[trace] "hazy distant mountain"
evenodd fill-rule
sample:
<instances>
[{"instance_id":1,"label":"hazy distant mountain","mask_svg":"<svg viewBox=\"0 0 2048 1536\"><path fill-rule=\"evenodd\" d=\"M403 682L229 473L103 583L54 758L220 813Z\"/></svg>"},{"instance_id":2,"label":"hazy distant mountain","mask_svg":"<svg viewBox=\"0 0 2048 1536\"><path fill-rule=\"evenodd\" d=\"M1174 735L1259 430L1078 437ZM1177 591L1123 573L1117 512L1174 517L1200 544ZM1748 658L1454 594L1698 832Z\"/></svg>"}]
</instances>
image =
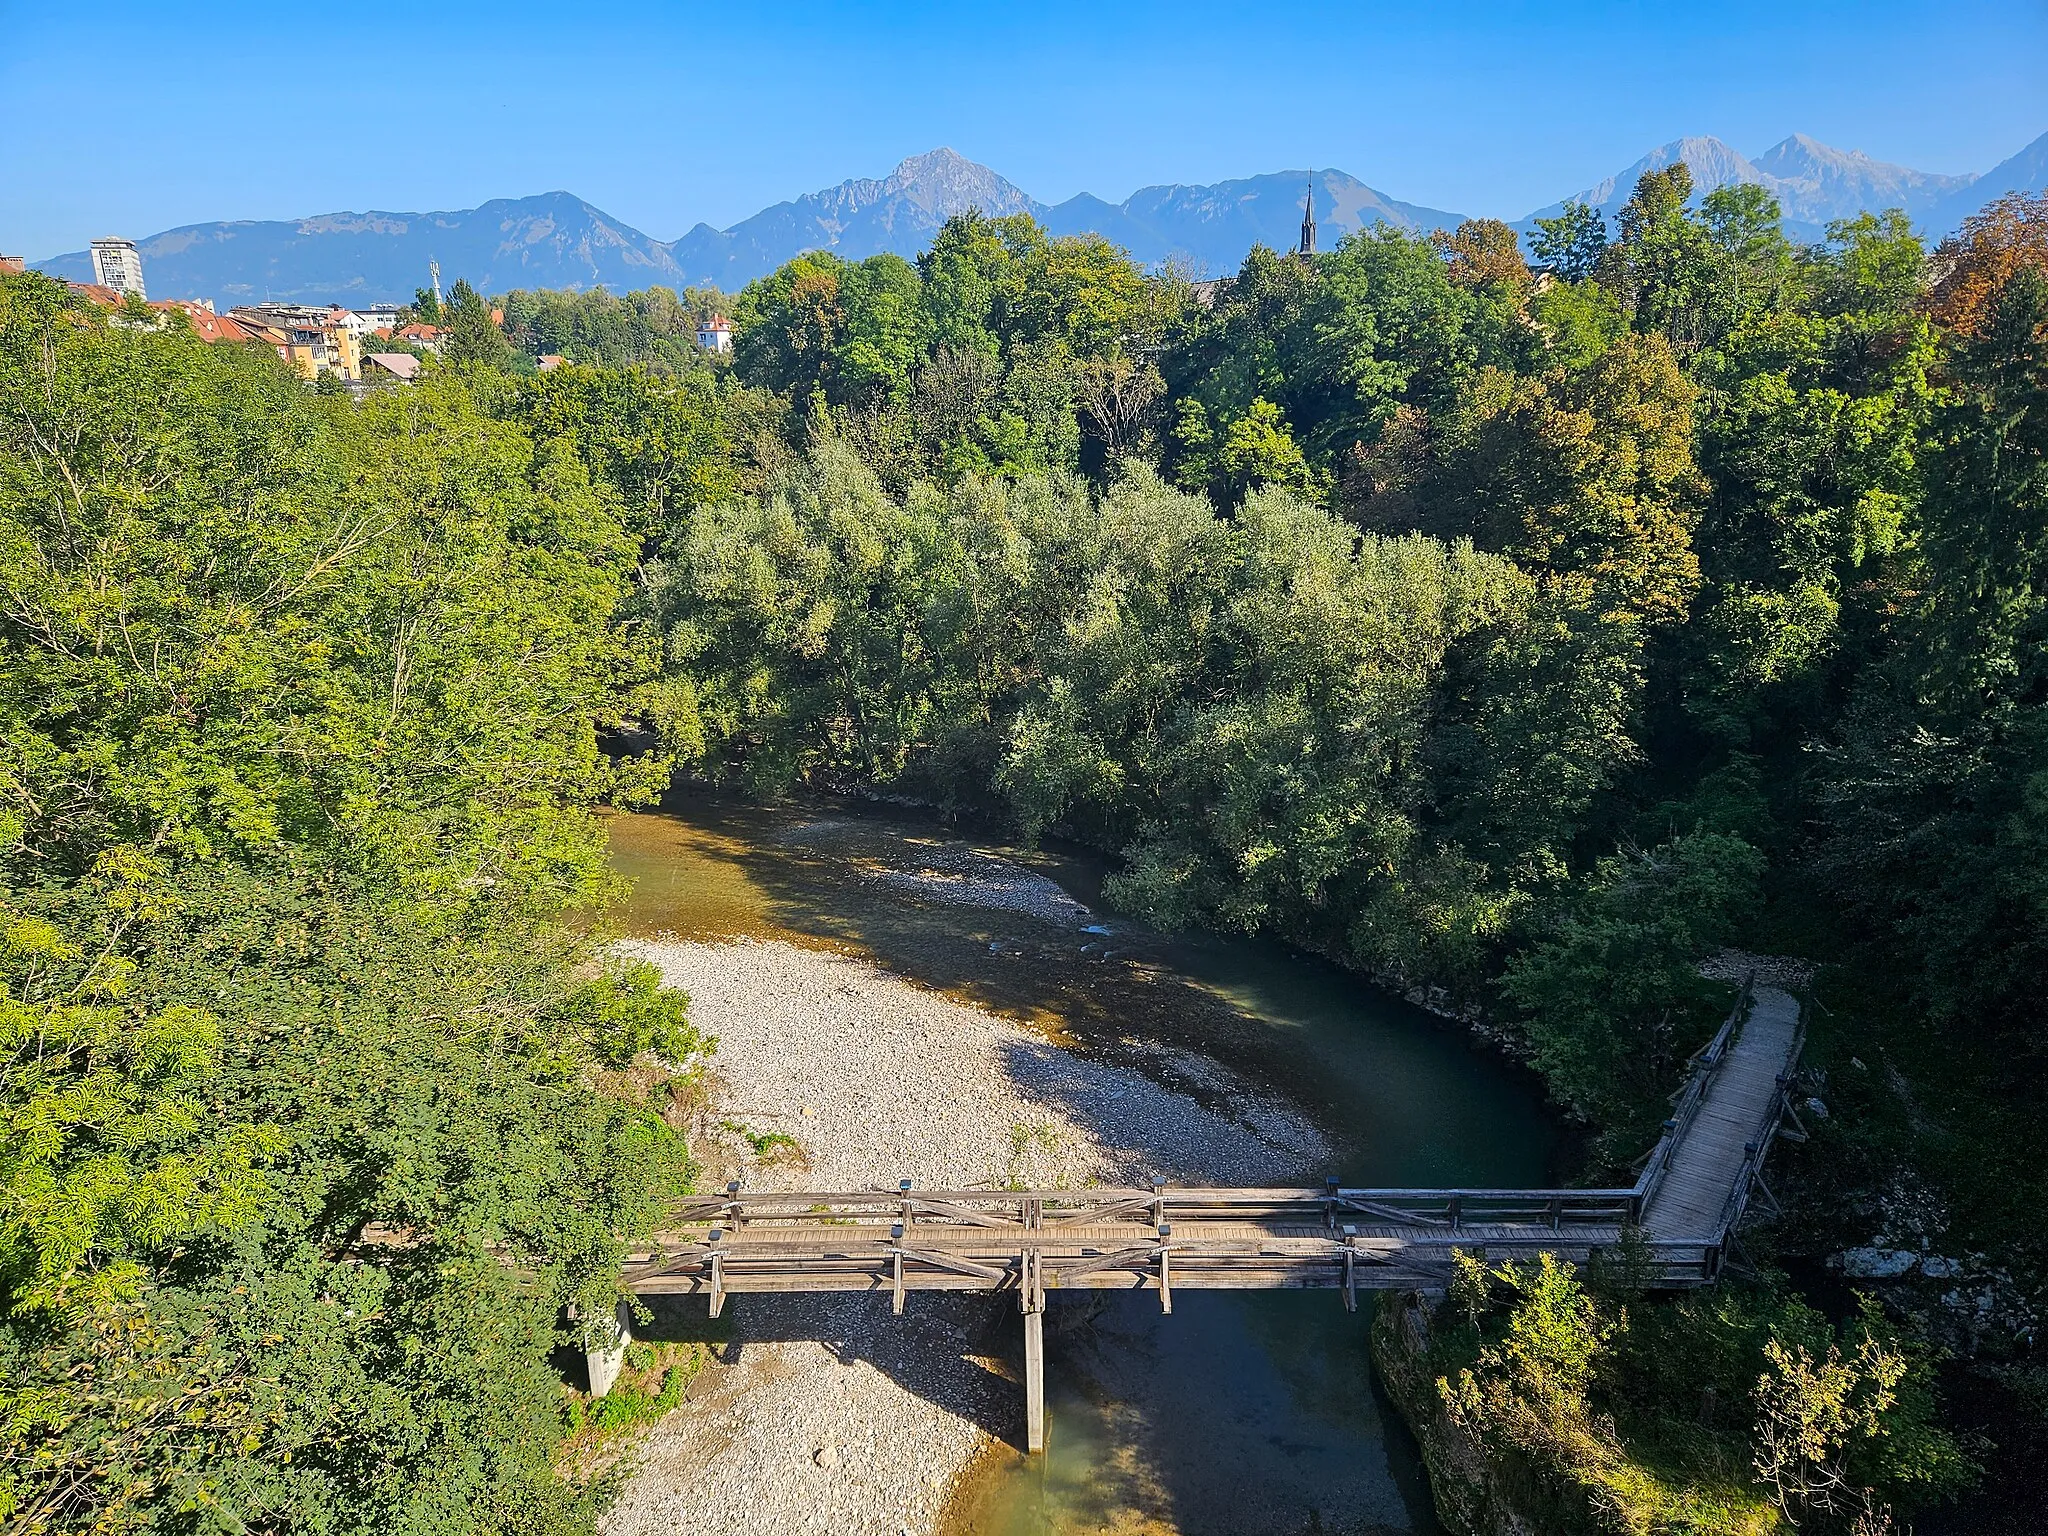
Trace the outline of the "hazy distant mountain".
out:
<instances>
[{"instance_id":1,"label":"hazy distant mountain","mask_svg":"<svg viewBox=\"0 0 2048 1536\"><path fill-rule=\"evenodd\" d=\"M807 249L825 248L854 261L888 250L911 258L924 249L947 218L974 207L992 216L1029 212L1055 235L1099 233L1149 265L1177 257L1211 276L1235 272L1254 243L1291 250L1297 242L1309 172L1291 171L1205 186L1145 187L1117 205L1085 193L1048 207L996 173L945 148L905 160L884 180L855 180L766 210L724 232L700 224L672 247L676 260L691 280L733 289ZM1462 216L1393 201L1340 170L1313 173L1324 244L1374 221L1424 230L1457 224Z\"/></svg>"},{"instance_id":2,"label":"hazy distant mountain","mask_svg":"<svg viewBox=\"0 0 2048 1536\"><path fill-rule=\"evenodd\" d=\"M1207 277L1234 274L1254 243L1285 251L1297 246L1307 184L1314 182L1319 245L1328 250L1343 235L1376 223L1419 232L1456 226L1464 216L1391 199L1341 170L1279 172L1207 186L1172 185L1143 188L1116 206L1084 194L1040 213L1040 218L1054 234L1100 233L1148 265L1179 258Z\"/></svg>"},{"instance_id":3,"label":"hazy distant mountain","mask_svg":"<svg viewBox=\"0 0 2048 1536\"><path fill-rule=\"evenodd\" d=\"M885 251L915 257L950 216L974 207L995 216L1028 211L1056 234L1099 232L1147 265L1178 258L1208 277L1231 274L1254 243L1286 251L1296 244L1305 187L1313 180L1321 244L1328 249L1343 235L1378 222L1418 233L1459 223L1458 213L1393 200L1340 170L1279 172L1204 186L1152 186L1114 204L1086 193L1051 206L947 148L903 160L885 179L856 179L769 208L723 231L701 223L673 243L652 238L565 192L490 202L470 211L337 213L297 220L186 225L139 242L151 296L211 298L224 305L263 299L356 303L406 300L428 281L428 260L439 259L445 287L461 276L486 293L527 286L582 290L713 284L730 292L806 250L826 248L852 260ZM1982 177L1926 174L1794 135L1752 160L1716 138L1675 139L1577 196L1614 218L1643 172L1685 159L1700 193L1736 180L1761 184L1777 195L1794 239L1818 240L1827 222L1865 210L1903 205L1925 231L1938 238L1995 195L2048 186L2048 134ZM91 278L89 256L78 251L38 264L42 270L81 281ZM1514 225L1525 232L1563 206L1559 201Z\"/></svg>"},{"instance_id":4,"label":"hazy distant mountain","mask_svg":"<svg viewBox=\"0 0 2048 1536\"><path fill-rule=\"evenodd\" d=\"M1971 179L1964 188L1941 202L1928 214L1927 227L1937 235L1951 231L1960 225L1965 218L1993 200L2012 192L2041 193L2048 190L2048 132L2043 134L2016 154L1979 177Z\"/></svg>"},{"instance_id":5,"label":"hazy distant mountain","mask_svg":"<svg viewBox=\"0 0 2048 1536\"><path fill-rule=\"evenodd\" d=\"M293 221L241 221L185 226L137 242L152 298L213 298L219 306L264 300L357 303L407 300L429 281L429 260L439 259L445 289L461 276L486 293L537 286L584 289L602 284L621 292L655 283L678 285L680 274L668 247L563 191L524 198L492 200L473 210L420 213L334 213ZM80 281L91 281L90 257L80 251L37 264L43 271Z\"/></svg>"},{"instance_id":6,"label":"hazy distant mountain","mask_svg":"<svg viewBox=\"0 0 2048 1536\"><path fill-rule=\"evenodd\" d=\"M1828 222L1890 207L1903 207L1915 220L1939 234L1951 225L1927 225L1931 214L1952 202L1966 202L1978 177L1931 174L1877 161L1860 152L1836 149L1796 133L1752 161L1716 137L1685 137L1658 147L1620 172L1570 198L1595 206L1607 216L1610 228L1642 175L1682 159L1693 174L1696 197L1733 182L1763 185L1778 198L1788 236L1801 241L1821 240ZM1527 232L1538 217L1552 217L1563 207L1563 199L1526 217L1514 226Z\"/></svg>"},{"instance_id":7,"label":"hazy distant mountain","mask_svg":"<svg viewBox=\"0 0 2048 1536\"><path fill-rule=\"evenodd\" d=\"M1084 194L1054 207L1039 202L994 172L944 148L905 160L885 179L856 179L767 209L723 231L700 224L674 242L658 241L565 192L487 203L474 210L427 213L336 213L294 221L244 221L181 227L139 242L151 296L210 298L223 305L264 299L353 303L407 300L428 281L428 260L439 260L445 287L461 276L486 293L521 287L628 290L656 283L674 287L711 284L731 292L806 250L825 248L853 260L888 250L914 258L950 216L974 208L996 216L1028 211L1057 233L1100 232L1149 264L1179 256L1211 276L1233 272L1255 242L1287 250L1296 244L1308 172L1285 172L1215 185L1145 188L1116 206ZM1317 214L1325 243L1376 220L1415 230L1455 224L1460 216L1394 201L1340 171L1316 172ZM89 256L79 251L37 264L41 270L82 281L91 277Z\"/></svg>"},{"instance_id":8,"label":"hazy distant mountain","mask_svg":"<svg viewBox=\"0 0 2048 1536\"><path fill-rule=\"evenodd\" d=\"M913 258L950 217L975 207L994 217L1023 212L1042 214L1045 207L994 172L943 147L902 161L886 179L857 179L771 207L722 232L700 223L670 248L688 283L714 285L731 292L806 250L827 249L853 261L887 251Z\"/></svg>"}]
</instances>

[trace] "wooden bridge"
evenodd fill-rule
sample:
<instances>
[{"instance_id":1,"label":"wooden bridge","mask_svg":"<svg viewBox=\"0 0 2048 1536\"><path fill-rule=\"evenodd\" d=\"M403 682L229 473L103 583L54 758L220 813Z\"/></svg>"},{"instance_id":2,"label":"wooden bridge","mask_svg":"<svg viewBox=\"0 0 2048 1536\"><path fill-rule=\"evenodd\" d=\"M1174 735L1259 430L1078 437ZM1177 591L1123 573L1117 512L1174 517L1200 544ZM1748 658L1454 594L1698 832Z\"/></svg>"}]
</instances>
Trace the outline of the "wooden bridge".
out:
<instances>
[{"instance_id":1,"label":"wooden bridge","mask_svg":"<svg viewBox=\"0 0 2048 1536\"><path fill-rule=\"evenodd\" d=\"M912 1290L1011 1290L1018 1296L1024 1322L1027 1448L1042 1450L1044 1434L1042 1321L1047 1291L1078 1288L1150 1290L1170 1313L1176 1289L1335 1289L1353 1310L1360 1289L1439 1289L1448 1282L1454 1252L1482 1253L1489 1261L1530 1260L1545 1252L1579 1265L1636 1232L1655 1287L1699 1286L1718 1279L1753 1190L1770 1198L1760 1167L1779 1130L1803 1138L1788 1097L1803 1037L1799 1007L1791 995L1746 983L1726 1023L1695 1058L1659 1141L1631 1187L1595 1189L1439 1189L1167 1187L1012 1191L896 1188L851 1192L746 1193L737 1185L679 1206L676 1229L628 1256L623 1285L638 1295L702 1294L717 1317L728 1295L745 1292L863 1291L887 1294L898 1313ZM627 1312L621 1306L618 1330L589 1350L593 1392L608 1390L623 1354Z\"/></svg>"}]
</instances>

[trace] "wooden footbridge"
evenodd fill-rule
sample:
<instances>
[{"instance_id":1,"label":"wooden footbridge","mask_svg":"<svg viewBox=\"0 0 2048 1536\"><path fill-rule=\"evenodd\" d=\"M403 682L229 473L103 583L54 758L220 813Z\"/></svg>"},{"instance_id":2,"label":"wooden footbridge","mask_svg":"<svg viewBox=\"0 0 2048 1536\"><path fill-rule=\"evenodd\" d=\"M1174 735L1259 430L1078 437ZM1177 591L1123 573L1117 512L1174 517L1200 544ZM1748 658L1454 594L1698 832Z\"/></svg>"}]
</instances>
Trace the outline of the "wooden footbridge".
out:
<instances>
[{"instance_id":1,"label":"wooden footbridge","mask_svg":"<svg viewBox=\"0 0 2048 1536\"><path fill-rule=\"evenodd\" d=\"M1770 1199L1760 1168L1776 1134L1801 1136L1788 1096L1803 1036L1798 1005L1787 993L1746 983L1726 1023L1696 1057L1659 1142L1631 1187L1595 1189L1437 1189L1168 1187L1014 1191L895 1188L851 1192L725 1193L684 1202L674 1230L628 1256L623 1285L638 1295L702 1294L716 1317L731 1294L859 1291L887 1294L898 1313L913 1290L1015 1291L1025 1324L1026 1446L1042 1450L1044 1434L1042 1320L1048 1291L1078 1288L1152 1290L1169 1313L1176 1289L1335 1289L1353 1310L1359 1289L1442 1289L1460 1249L1498 1263L1547 1253L1579 1265L1637 1232L1652 1286L1683 1287L1714 1283L1754 1190ZM590 1351L593 1391L608 1389L623 1354L624 1306L617 1331Z\"/></svg>"}]
</instances>

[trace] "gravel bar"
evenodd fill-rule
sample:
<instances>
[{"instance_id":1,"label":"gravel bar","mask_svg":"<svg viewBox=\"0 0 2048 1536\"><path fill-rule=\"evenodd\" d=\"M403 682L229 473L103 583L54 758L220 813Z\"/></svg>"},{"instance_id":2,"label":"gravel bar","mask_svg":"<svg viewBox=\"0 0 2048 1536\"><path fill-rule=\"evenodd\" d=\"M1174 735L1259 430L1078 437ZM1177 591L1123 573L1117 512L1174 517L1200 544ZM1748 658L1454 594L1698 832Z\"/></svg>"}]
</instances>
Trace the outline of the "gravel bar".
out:
<instances>
[{"instance_id":1,"label":"gravel bar","mask_svg":"<svg viewBox=\"0 0 2048 1536\"><path fill-rule=\"evenodd\" d=\"M1024 1025L914 985L863 960L772 940L712 944L636 940L626 945L691 995L693 1023L719 1038L715 1064L725 1084L721 1113L757 1136L779 1131L800 1143L801 1158L775 1160L747 1172L751 1188L853 1188L1003 1184L1058 1187L1167 1181L1242 1184L1303 1181L1321 1170L1330 1149L1310 1121L1209 1058L1162 1049L1150 1060L1161 1076L1198 1087L1201 1102L1133 1068L1070 1051ZM924 1536L933 1530L953 1482L992 1436L1015 1437L1022 1410L996 1359L1016 1321L1011 1297L915 1294L901 1319L874 1297L735 1296L734 1342L638 1450L636 1469L604 1526L609 1536L650 1536L682 1529L714 1536Z\"/></svg>"}]
</instances>

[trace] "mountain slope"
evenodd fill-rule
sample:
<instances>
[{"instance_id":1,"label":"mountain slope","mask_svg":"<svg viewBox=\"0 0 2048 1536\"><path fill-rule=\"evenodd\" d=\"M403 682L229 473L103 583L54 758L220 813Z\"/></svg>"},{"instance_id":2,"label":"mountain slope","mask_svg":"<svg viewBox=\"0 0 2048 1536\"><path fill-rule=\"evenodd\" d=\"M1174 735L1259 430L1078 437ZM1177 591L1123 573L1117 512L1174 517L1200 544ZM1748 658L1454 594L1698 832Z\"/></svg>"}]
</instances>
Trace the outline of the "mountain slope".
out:
<instances>
[{"instance_id":1,"label":"mountain slope","mask_svg":"<svg viewBox=\"0 0 2048 1536\"><path fill-rule=\"evenodd\" d=\"M1826 146L1802 134L1795 134L1768 150L1753 163L1786 208L1804 223L1824 223L1894 207L1902 207L1918 220L1946 199L1965 193L1979 178L1926 173L1879 161L1857 151L1845 151Z\"/></svg>"},{"instance_id":2,"label":"mountain slope","mask_svg":"<svg viewBox=\"0 0 2048 1536\"><path fill-rule=\"evenodd\" d=\"M1938 235L1951 225L1941 222L1949 205L1975 207L1977 177L1927 173L1879 161L1860 152L1838 150L1796 133L1752 160L1715 137L1685 137L1657 147L1626 168L1570 198L1594 206L1607 217L1610 228L1642 175L1683 159L1693 174L1696 199L1723 185L1742 182L1764 186L1778 199L1787 234L1795 240L1820 241L1828 223L1870 211L1902 206L1915 221ZM1564 206L1561 200L1531 214L1513 226L1527 234L1537 218L1554 216Z\"/></svg>"},{"instance_id":3,"label":"mountain slope","mask_svg":"<svg viewBox=\"0 0 2048 1536\"><path fill-rule=\"evenodd\" d=\"M1254 243L1289 251L1298 243L1305 189L1313 179L1320 246L1327 250L1344 234L1381 223L1412 232L1454 227L1463 215L1393 200L1340 170L1286 171L1205 186L1172 185L1143 188L1116 206L1084 194L1049 209L1040 217L1054 234L1100 233L1148 265L1178 258L1204 277L1234 274Z\"/></svg>"},{"instance_id":4,"label":"mountain slope","mask_svg":"<svg viewBox=\"0 0 2048 1536\"><path fill-rule=\"evenodd\" d=\"M439 260L445 287L461 276L486 293L527 286L569 289L712 285L731 292L806 250L827 249L854 261L886 250L914 258L950 216L975 207L993 216L1030 212L1057 234L1099 232L1148 264L1176 257L1213 276L1234 272L1254 242L1290 250L1297 240L1305 172L1285 172L1214 185L1145 188L1118 205L1084 194L1050 208L992 171L946 148L904 160L884 179L860 178L771 207L723 231L701 223L673 243L657 240L565 192L488 202L477 209L428 213L334 213L293 221L246 221L184 226L139 242L152 297L212 298L222 305L266 299L354 304L406 300L428 281L428 262ZM1376 220L1417 231L1457 223L1457 215L1391 200L1341 171L1314 173L1324 244ZM43 271L81 281L91 279L89 255L77 251L37 264Z\"/></svg>"},{"instance_id":5,"label":"mountain slope","mask_svg":"<svg viewBox=\"0 0 2048 1536\"><path fill-rule=\"evenodd\" d=\"M445 287L461 276L486 293L521 287L587 288L602 284L621 292L655 283L677 285L680 275L669 247L563 191L516 199L495 199L469 211L332 213L294 221L242 221L184 226L138 242L150 295L159 298L212 298L221 306L266 299L343 304L406 300L429 282L429 260L439 260ZM91 279L90 257L80 251L37 264L42 271L81 281Z\"/></svg>"},{"instance_id":6,"label":"mountain slope","mask_svg":"<svg viewBox=\"0 0 2048 1536\"><path fill-rule=\"evenodd\" d=\"M910 258L923 250L949 217L976 207L993 217L1022 212L1043 214L1044 207L994 172L944 147L903 161L883 180L857 179L771 207L722 232L701 223L672 245L673 257L688 282L734 290L806 250L827 248L852 261L889 250Z\"/></svg>"},{"instance_id":7,"label":"mountain slope","mask_svg":"<svg viewBox=\"0 0 2048 1536\"><path fill-rule=\"evenodd\" d=\"M1938 236L1954 231L1966 218L1997 198L2015 192L2039 194L2048 191L2048 133L2044 133L2020 151L1945 199L1930 211L1926 223L1929 232Z\"/></svg>"}]
</instances>

